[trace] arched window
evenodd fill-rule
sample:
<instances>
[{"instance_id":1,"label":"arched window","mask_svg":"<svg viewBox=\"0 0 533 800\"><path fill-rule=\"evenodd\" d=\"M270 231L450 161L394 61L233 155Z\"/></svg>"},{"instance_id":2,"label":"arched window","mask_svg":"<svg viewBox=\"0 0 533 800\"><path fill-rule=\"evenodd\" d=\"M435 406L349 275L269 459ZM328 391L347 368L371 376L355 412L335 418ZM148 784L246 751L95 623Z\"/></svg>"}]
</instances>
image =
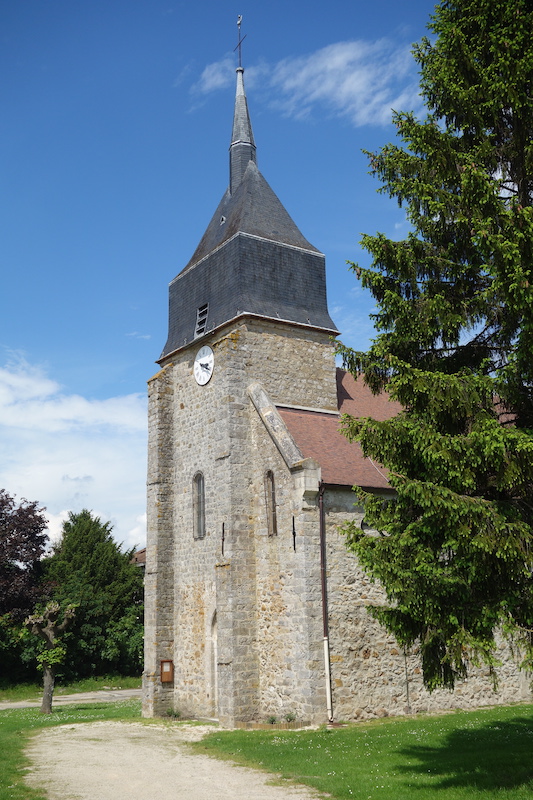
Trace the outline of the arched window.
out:
<instances>
[{"instance_id":1,"label":"arched window","mask_svg":"<svg viewBox=\"0 0 533 800\"><path fill-rule=\"evenodd\" d=\"M197 472L193 479L193 537L196 539L202 539L205 535L205 486L203 473Z\"/></svg>"},{"instance_id":2,"label":"arched window","mask_svg":"<svg viewBox=\"0 0 533 800\"><path fill-rule=\"evenodd\" d=\"M267 519L268 535L273 536L277 535L277 520L276 507L275 486L274 475L271 469L265 473L264 483L265 487L265 500Z\"/></svg>"}]
</instances>

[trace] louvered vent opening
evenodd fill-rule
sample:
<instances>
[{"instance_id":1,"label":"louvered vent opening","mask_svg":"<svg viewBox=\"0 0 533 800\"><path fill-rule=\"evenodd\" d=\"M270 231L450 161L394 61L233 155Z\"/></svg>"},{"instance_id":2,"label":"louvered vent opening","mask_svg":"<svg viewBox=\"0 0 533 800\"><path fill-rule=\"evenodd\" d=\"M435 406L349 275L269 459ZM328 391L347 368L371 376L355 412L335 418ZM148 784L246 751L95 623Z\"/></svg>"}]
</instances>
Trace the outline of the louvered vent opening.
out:
<instances>
[{"instance_id":1,"label":"louvered vent opening","mask_svg":"<svg viewBox=\"0 0 533 800\"><path fill-rule=\"evenodd\" d=\"M208 314L209 304L204 304L197 309L197 315L195 331L195 338L201 336L205 332Z\"/></svg>"}]
</instances>

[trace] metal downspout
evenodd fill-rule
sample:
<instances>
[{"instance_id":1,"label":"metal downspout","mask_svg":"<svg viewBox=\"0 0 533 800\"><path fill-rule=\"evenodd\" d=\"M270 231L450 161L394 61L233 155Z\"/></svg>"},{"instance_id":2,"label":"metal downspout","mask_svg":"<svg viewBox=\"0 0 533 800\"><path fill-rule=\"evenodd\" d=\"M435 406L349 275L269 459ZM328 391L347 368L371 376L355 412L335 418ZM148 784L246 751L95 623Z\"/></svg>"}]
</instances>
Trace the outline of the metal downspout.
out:
<instances>
[{"instance_id":1,"label":"metal downspout","mask_svg":"<svg viewBox=\"0 0 533 800\"><path fill-rule=\"evenodd\" d=\"M321 587L323 626L323 636L326 691L327 713L329 723L333 721L330 657L329 644L329 632L328 615L327 592L326 553L325 519L324 498L324 483L320 480L319 489L319 515L320 549Z\"/></svg>"}]
</instances>

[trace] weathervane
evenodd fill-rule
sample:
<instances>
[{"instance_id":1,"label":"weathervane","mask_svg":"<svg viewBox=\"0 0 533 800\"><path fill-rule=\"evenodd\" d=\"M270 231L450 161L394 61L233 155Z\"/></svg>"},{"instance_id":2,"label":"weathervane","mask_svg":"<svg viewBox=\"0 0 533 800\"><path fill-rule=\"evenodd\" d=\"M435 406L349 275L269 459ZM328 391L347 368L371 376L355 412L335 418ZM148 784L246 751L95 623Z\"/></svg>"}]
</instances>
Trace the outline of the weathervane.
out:
<instances>
[{"instance_id":1,"label":"weathervane","mask_svg":"<svg viewBox=\"0 0 533 800\"><path fill-rule=\"evenodd\" d=\"M239 68L242 68L242 43L246 37L246 35L241 38L241 31L242 15L238 15L237 19L238 35L238 44L234 49L234 53L238 48L239 64Z\"/></svg>"}]
</instances>

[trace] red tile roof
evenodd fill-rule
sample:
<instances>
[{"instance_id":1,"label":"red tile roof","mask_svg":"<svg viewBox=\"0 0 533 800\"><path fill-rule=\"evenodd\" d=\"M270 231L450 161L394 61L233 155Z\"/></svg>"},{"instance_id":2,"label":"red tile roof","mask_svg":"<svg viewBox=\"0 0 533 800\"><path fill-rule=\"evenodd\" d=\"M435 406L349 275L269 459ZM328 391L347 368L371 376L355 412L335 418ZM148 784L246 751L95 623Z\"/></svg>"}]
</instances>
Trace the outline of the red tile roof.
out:
<instances>
[{"instance_id":1,"label":"red tile roof","mask_svg":"<svg viewBox=\"0 0 533 800\"><path fill-rule=\"evenodd\" d=\"M340 431L340 419L339 415L279 407L278 411L304 456L313 458L321 465L323 483L348 486L356 485L370 489L385 489L389 487L385 469L364 456L358 443L351 443ZM384 420L390 418L399 412L401 408L399 404L389 400L386 393L375 397L361 379L356 381L351 374L339 369L337 375L339 409L340 413L347 413L357 417L371 416L375 419Z\"/></svg>"},{"instance_id":2,"label":"red tile roof","mask_svg":"<svg viewBox=\"0 0 533 800\"><path fill-rule=\"evenodd\" d=\"M385 391L378 395L374 395L361 377L356 380L351 373L341 369L337 369L337 387L338 407L341 414L345 413L358 418L369 417L381 421L388 419L398 414L402 408L399 402L390 400L388 395Z\"/></svg>"},{"instance_id":3,"label":"red tile roof","mask_svg":"<svg viewBox=\"0 0 533 800\"><path fill-rule=\"evenodd\" d=\"M144 548L134 553L132 557L131 562L136 564L140 566L145 566L146 562L146 548Z\"/></svg>"}]
</instances>

